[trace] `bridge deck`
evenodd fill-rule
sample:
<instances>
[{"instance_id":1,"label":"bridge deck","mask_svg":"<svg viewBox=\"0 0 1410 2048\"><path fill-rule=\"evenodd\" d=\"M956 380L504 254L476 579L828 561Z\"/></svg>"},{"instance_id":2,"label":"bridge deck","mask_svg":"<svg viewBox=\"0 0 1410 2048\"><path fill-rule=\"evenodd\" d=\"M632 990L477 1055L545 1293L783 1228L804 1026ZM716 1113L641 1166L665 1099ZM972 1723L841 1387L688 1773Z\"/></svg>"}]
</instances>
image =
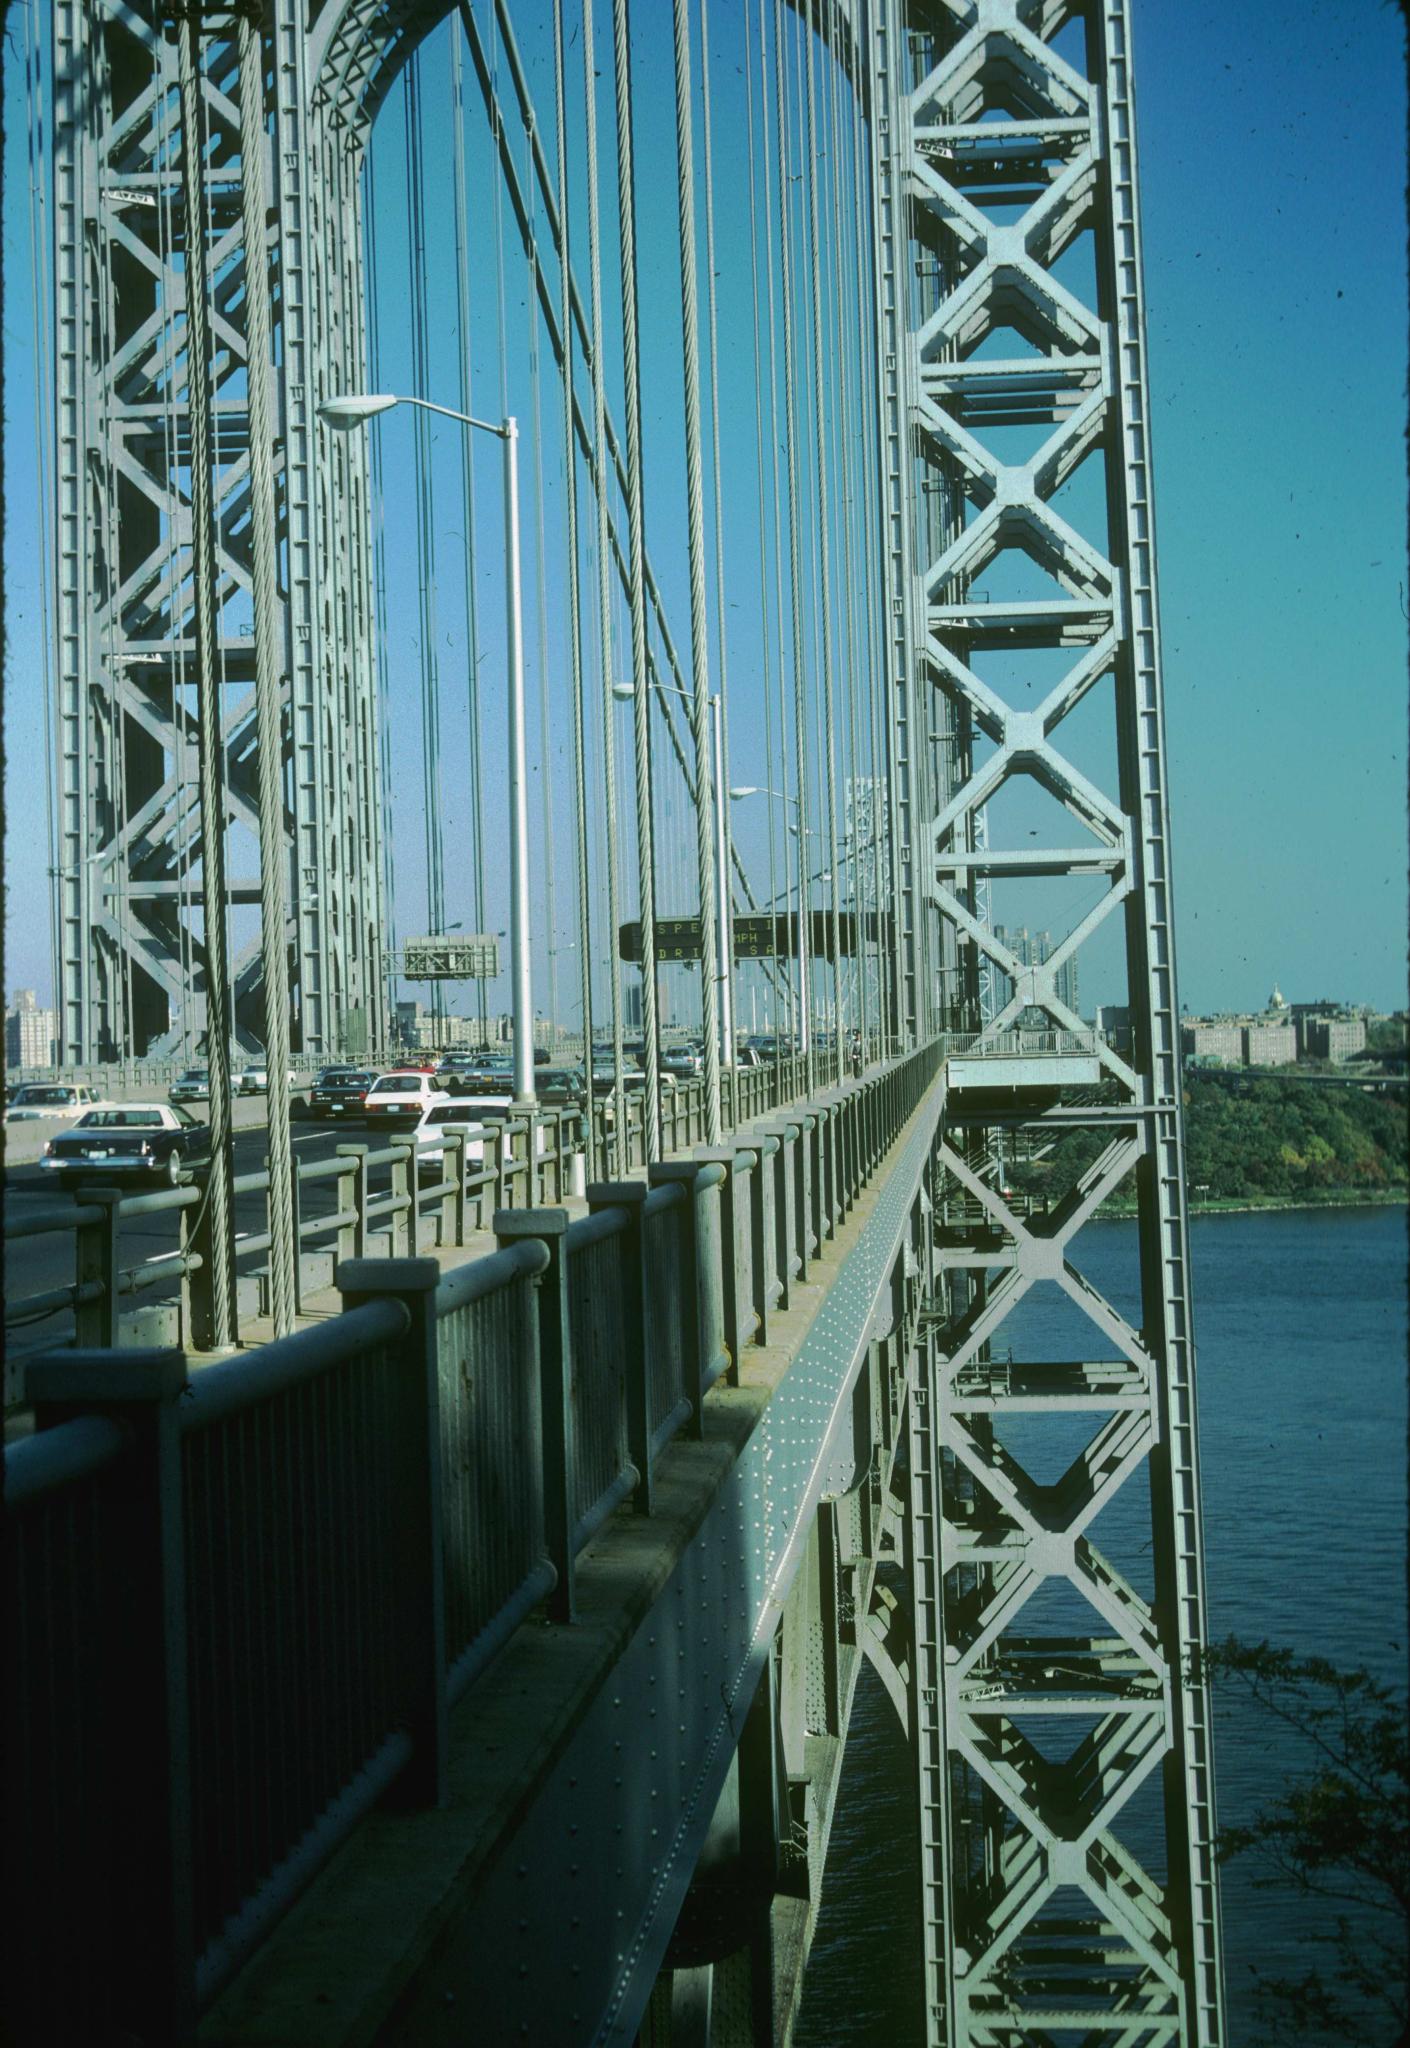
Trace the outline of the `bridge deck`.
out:
<instances>
[{"instance_id":1,"label":"bridge deck","mask_svg":"<svg viewBox=\"0 0 1410 2048\"><path fill-rule=\"evenodd\" d=\"M579 1622L568 1628L526 1622L452 1716L448 1801L437 1812L378 1812L365 1822L204 2019L200 2041L229 2048L329 2048L354 2041L462 2039L468 2011L485 2040L591 2038L604 2007L631 2014L623 1983L654 1977L746 1714L817 1497L857 1478L850 1391L866 1355L939 1111L940 1090L932 1087L877 1176L770 1321L770 1342L741 1356L739 1386L718 1384L706 1398L704 1441L675 1441L657 1464L653 1515L618 1510L578 1561ZM792 2002L811 1930L811 1911L785 1900L777 1955L778 1995ZM835 1777L841 1744L809 1745L811 1766Z\"/></svg>"}]
</instances>

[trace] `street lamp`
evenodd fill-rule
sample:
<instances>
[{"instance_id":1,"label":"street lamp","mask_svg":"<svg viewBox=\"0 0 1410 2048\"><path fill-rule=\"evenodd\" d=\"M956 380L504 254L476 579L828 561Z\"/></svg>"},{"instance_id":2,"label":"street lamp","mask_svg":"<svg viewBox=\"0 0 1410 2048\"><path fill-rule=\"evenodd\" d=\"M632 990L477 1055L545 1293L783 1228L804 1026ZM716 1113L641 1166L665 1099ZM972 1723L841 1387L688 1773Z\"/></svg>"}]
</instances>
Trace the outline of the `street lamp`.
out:
<instances>
[{"instance_id":1,"label":"street lamp","mask_svg":"<svg viewBox=\"0 0 1410 2048\"><path fill-rule=\"evenodd\" d=\"M806 900L807 886L804 880L807 859L805 838L815 836L810 828L805 827L801 836L797 824L788 824L787 831L799 840L799 903L796 921L798 993L797 1022L798 1052L807 1061L811 1054L811 1032L808 978L808 957L810 934L808 927L810 908ZM742 801L757 794L791 805L802 814L799 797L769 786L742 785L731 787L729 794L732 801ZM783 895L785 902L789 893L786 885ZM775 898L769 909L775 908L779 899ZM785 847L785 877L788 865Z\"/></svg>"},{"instance_id":2,"label":"street lamp","mask_svg":"<svg viewBox=\"0 0 1410 2048\"><path fill-rule=\"evenodd\" d=\"M723 800L723 771L720 696L715 692L708 697L711 730L715 839L716 957L715 973L720 1021L720 1048L722 1065L729 1066L734 1062L731 967L733 937L728 888L725 816ZM634 684L620 681L611 687L614 699L630 703L636 694ZM693 695L676 685L656 681L655 687L680 697L693 708Z\"/></svg>"},{"instance_id":3,"label":"street lamp","mask_svg":"<svg viewBox=\"0 0 1410 2048\"><path fill-rule=\"evenodd\" d=\"M345 394L328 399L318 407L319 416L332 428L345 433L400 404L409 404L499 437L504 445L505 546L508 581L509 746L511 833L511 971L515 1101L525 1104L536 1100L531 983L528 884L528 828L517 419L510 415L498 424L413 396L386 394Z\"/></svg>"}]
</instances>

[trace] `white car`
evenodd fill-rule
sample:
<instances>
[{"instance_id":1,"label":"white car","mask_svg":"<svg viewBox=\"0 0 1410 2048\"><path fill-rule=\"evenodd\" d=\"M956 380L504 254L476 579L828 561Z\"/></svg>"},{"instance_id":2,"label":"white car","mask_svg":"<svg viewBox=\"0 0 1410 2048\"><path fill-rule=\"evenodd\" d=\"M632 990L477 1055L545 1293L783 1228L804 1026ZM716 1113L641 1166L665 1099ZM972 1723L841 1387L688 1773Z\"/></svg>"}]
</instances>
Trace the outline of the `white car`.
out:
<instances>
[{"instance_id":1,"label":"white car","mask_svg":"<svg viewBox=\"0 0 1410 2048\"><path fill-rule=\"evenodd\" d=\"M237 1086L238 1092L242 1094L260 1094L268 1092L268 1069L266 1063L259 1062L246 1067L241 1074ZM291 1088L297 1087L297 1076L293 1070L288 1070L288 1082Z\"/></svg>"},{"instance_id":2,"label":"white car","mask_svg":"<svg viewBox=\"0 0 1410 2048\"><path fill-rule=\"evenodd\" d=\"M172 1084L168 1092L170 1103L198 1101L208 1101L210 1096L210 1076L208 1067L189 1067Z\"/></svg>"},{"instance_id":3,"label":"white car","mask_svg":"<svg viewBox=\"0 0 1410 2048\"><path fill-rule=\"evenodd\" d=\"M434 1077L417 1070L397 1070L378 1076L366 1094L363 1114L371 1124L419 1119L426 1109L451 1102L453 1098L437 1085Z\"/></svg>"},{"instance_id":4,"label":"white car","mask_svg":"<svg viewBox=\"0 0 1410 2048\"><path fill-rule=\"evenodd\" d=\"M487 1127L480 1114L484 1110L496 1111L498 1104L483 1101L472 1104L462 1101L433 1103L423 1110L414 1131L409 1134L417 1149L417 1166L438 1166L445 1158L444 1136L446 1132L467 1134L466 1158L469 1162L478 1165L484 1162L486 1143L494 1145L498 1120Z\"/></svg>"},{"instance_id":5,"label":"white car","mask_svg":"<svg viewBox=\"0 0 1410 2048\"><path fill-rule=\"evenodd\" d=\"M21 1085L5 1112L5 1123L40 1120L74 1121L90 1110L103 1104L97 1089L75 1084L32 1083Z\"/></svg>"}]
</instances>

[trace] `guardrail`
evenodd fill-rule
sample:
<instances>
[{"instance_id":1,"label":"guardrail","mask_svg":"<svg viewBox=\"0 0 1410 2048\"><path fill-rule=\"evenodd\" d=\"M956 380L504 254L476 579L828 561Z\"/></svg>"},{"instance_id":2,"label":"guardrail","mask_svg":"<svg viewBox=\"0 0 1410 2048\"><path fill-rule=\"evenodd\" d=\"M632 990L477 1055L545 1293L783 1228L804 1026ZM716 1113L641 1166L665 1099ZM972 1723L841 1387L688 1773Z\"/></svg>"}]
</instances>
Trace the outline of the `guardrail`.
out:
<instances>
[{"instance_id":1,"label":"guardrail","mask_svg":"<svg viewBox=\"0 0 1410 2048\"><path fill-rule=\"evenodd\" d=\"M611 1097L593 1101L590 1132L583 1112L561 1107L486 1121L478 1134L448 1130L378 1146L363 1140L339 1145L336 1159L294 1162L294 1214L299 1256L295 1264L296 1307L313 1286L331 1282L333 1259L365 1256L381 1236L389 1253L416 1256L422 1249L462 1247L502 1208L559 1202L582 1187L590 1170L620 1176L647 1164L646 1107L639 1090L628 1093L619 1131ZM187 1187L127 1197L120 1189L87 1189L78 1207L59 1204L6 1215L5 1241L72 1232L74 1281L36 1294L7 1296L4 1325L10 1330L72 1309L76 1347L118 1346L123 1303L176 1278L182 1282L183 1332L189 1349L209 1349L212 1319L207 1287L213 1263L206 1228L203 1172ZM738 1128L783 1105L804 1087L805 1064L795 1059L721 1075L725 1127ZM159 1265L120 1266L122 1221L168 1209L182 1214L182 1245ZM689 1080L662 1092L662 1149L674 1154L704 1140L704 1083ZM242 1327L268 1311L262 1281L236 1302ZM234 1176L234 1195L269 1194L267 1168ZM335 1186L333 1211L322 1215L305 1214L307 1192L327 1182ZM256 1257L270 1247L267 1211L265 1227L241 1241L242 1257ZM815 1055L815 1074L824 1086L836 1077L835 1055ZM322 1281L306 1276L303 1258L321 1253L330 1261ZM427 1153L442 1154L440 1178L426 1180ZM464 1098L466 1127L480 1126L473 1095ZM370 1176L386 1169L390 1186L374 1190ZM7 1372L6 1405L17 1398Z\"/></svg>"},{"instance_id":2,"label":"guardrail","mask_svg":"<svg viewBox=\"0 0 1410 2048\"><path fill-rule=\"evenodd\" d=\"M188 1377L179 1352L57 1351L28 1365L37 1434L6 1449L6 1564L12 1631L6 1678L14 1794L5 1837L13 1904L6 1996L16 2039L99 2039L124 2030L151 2042L189 2043L205 2007L341 1841L382 1796L432 1805L445 1788L448 1712L529 1612L543 1605L550 1624L573 1618L578 1557L618 1506L649 1515L659 1461L678 1433L702 1434L708 1391L769 1337L771 1320L855 1203L940 1068L933 1045L701 1157L659 1163L648 1178L593 1183L587 1216L572 1221L561 1204L495 1212L500 1249L443 1277L432 1260L347 1260L338 1268L345 1313Z\"/></svg>"},{"instance_id":3,"label":"guardrail","mask_svg":"<svg viewBox=\"0 0 1410 2048\"><path fill-rule=\"evenodd\" d=\"M1080 1031L1024 1028L987 1035L979 1032L941 1034L938 1041L944 1056L1011 1057L1044 1054L1093 1054L1101 1045L1119 1052L1129 1052L1131 1043L1130 1031L1101 1031L1091 1028Z\"/></svg>"}]
</instances>

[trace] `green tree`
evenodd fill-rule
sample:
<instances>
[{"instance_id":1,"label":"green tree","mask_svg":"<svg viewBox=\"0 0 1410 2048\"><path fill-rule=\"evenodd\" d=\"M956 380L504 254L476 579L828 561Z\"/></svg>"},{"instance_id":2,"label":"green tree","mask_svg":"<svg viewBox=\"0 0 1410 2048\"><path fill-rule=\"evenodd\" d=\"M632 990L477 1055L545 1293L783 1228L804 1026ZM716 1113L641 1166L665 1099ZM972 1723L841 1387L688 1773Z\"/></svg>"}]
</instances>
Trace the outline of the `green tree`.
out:
<instances>
[{"instance_id":1,"label":"green tree","mask_svg":"<svg viewBox=\"0 0 1410 2048\"><path fill-rule=\"evenodd\" d=\"M1219 1829L1219 1860L1249 1855L1259 1862L1258 1886L1289 1888L1324 1907L1324 1932L1313 1939L1324 1953L1296 1978L1256 1973L1268 2041L1334 2040L1367 2048L1410 2048L1406 1961L1410 1961L1410 1751L1405 1700L1362 1669L1342 1671L1323 1658L1299 1658L1290 1649L1230 1639L1204 1653L1202 1668L1216 1688L1242 1694L1267 1720L1270 1754L1286 1753L1290 1766L1285 1783L1249 1820Z\"/></svg>"}]
</instances>

